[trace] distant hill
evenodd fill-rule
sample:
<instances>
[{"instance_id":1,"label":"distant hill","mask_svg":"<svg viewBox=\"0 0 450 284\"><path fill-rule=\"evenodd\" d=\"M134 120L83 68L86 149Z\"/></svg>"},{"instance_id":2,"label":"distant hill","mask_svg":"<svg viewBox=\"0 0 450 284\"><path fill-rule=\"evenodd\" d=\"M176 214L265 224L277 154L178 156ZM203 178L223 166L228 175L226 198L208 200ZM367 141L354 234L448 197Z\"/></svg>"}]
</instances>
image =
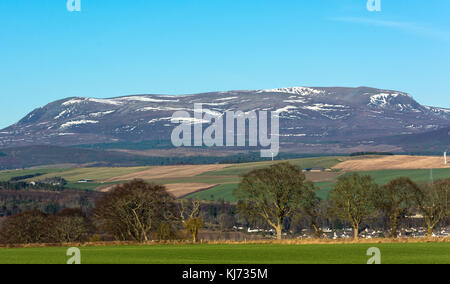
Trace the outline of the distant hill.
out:
<instances>
[{"instance_id":1,"label":"distant hill","mask_svg":"<svg viewBox=\"0 0 450 284\"><path fill-rule=\"evenodd\" d=\"M236 154L232 153L228 155L215 156L213 152L207 155L150 156L133 154L115 151L55 146L28 146L3 149L4 155L0 157L0 170L13 169L19 169L40 166L63 165L91 167L116 167L145 166L182 165L215 164L241 163L267 160L269 159L261 159L259 152L252 152ZM317 154L313 155L307 155L291 153L281 153L278 157L283 159L321 156Z\"/></svg>"},{"instance_id":2,"label":"distant hill","mask_svg":"<svg viewBox=\"0 0 450 284\"><path fill-rule=\"evenodd\" d=\"M76 164L107 165L112 166L117 165L132 164L136 163L134 156L116 152L109 152L93 150L63 147L53 146L30 146L28 147L20 147L4 149L2 151L4 155L0 157L0 169L6 169L23 168L43 165L64 164Z\"/></svg>"},{"instance_id":3,"label":"distant hill","mask_svg":"<svg viewBox=\"0 0 450 284\"><path fill-rule=\"evenodd\" d=\"M424 151L431 152L440 152L450 150L450 127L446 127L438 130L423 133L404 135L399 135L387 137L383 137L376 140L379 143L401 145L405 151L416 152Z\"/></svg>"},{"instance_id":4,"label":"distant hill","mask_svg":"<svg viewBox=\"0 0 450 284\"><path fill-rule=\"evenodd\" d=\"M280 116L280 131L282 147L297 152L329 152L392 151L399 147L374 147L373 142L380 137L404 134L415 134L436 130L450 126L450 110L436 107L421 106L412 96L404 92L363 87L349 88L296 87L265 90L215 92L191 95L170 96L162 95L137 95L105 99L76 97L56 101L33 111L17 123L0 131L0 148L42 145L65 146L120 143L124 145L146 141L170 141L171 132L175 125L171 123L171 116L176 111L183 110L193 114L194 103L202 103L209 113L219 115L228 110L240 111L264 110L277 112Z\"/></svg>"}]
</instances>

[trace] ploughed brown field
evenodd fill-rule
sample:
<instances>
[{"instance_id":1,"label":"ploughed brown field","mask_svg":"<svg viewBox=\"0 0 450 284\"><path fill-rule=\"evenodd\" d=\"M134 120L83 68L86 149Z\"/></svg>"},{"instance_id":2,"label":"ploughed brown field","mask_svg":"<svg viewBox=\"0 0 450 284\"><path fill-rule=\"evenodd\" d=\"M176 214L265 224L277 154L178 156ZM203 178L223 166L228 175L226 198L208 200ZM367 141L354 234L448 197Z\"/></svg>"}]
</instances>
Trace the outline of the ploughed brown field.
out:
<instances>
[{"instance_id":1,"label":"ploughed brown field","mask_svg":"<svg viewBox=\"0 0 450 284\"><path fill-rule=\"evenodd\" d=\"M193 193L210 189L220 184L195 183L180 183L176 184L166 184L167 191L177 198L181 198ZM110 186L108 187L103 188L99 191L103 192L107 192L114 188L114 186Z\"/></svg>"},{"instance_id":2,"label":"ploughed brown field","mask_svg":"<svg viewBox=\"0 0 450 284\"><path fill-rule=\"evenodd\" d=\"M398 170L419 169L427 169L450 168L450 164L444 165L444 157L428 156L384 156L380 157L365 158L357 159L353 159L342 162L332 168L334 169L341 170L346 172L355 171L364 171L385 170L394 169Z\"/></svg>"},{"instance_id":3,"label":"ploughed brown field","mask_svg":"<svg viewBox=\"0 0 450 284\"><path fill-rule=\"evenodd\" d=\"M167 179L176 178L191 177L199 175L206 172L218 170L231 166L226 164L221 164L219 165L193 165L171 166L166 166L156 167L143 171L120 176L105 180L102 182L130 181L128 180L141 179L147 180L156 179Z\"/></svg>"},{"instance_id":4,"label":"ploughed brown field","mask_svg":"<svg viewBox=\"0 0 450 284\"><path fill-rule=\"evenodd\" d=\"M171 166L166 166L156 167L146 170L120 176L119 176L102 181L104 182L129 181L135 179L151 180L154 179L167 179L188 178L196 176L206 172L220 170L231 165L222 164L224 165L193 165ZM176 198L180 198L196 192L211 189L219 184L201 183L175 183L165 185L169 193L173 194ZM102 192L106 192L112 189L113 185L105 188L101 189Z\"/></svg>"},{"instance_id":5,"label":"ploughed brown field","mask_svg":"<svg viewBox=\"0 0 450 284\"><path fill-rule=\"evenodd\" d=\"M214 185L209 184L199 183L182 183L178 184L170 184L166 185L167 191L172 194L177 198L185 197L186 196L192 193L210 189L218 185L219 184L212 184Z\"/></svg>"}]
</instances>

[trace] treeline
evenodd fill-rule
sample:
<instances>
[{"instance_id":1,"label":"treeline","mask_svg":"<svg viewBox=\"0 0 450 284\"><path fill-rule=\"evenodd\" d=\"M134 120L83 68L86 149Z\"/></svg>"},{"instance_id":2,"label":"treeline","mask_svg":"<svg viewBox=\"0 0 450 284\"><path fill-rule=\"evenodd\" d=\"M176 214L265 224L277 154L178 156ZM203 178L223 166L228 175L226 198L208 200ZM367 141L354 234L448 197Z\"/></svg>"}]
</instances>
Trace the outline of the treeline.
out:
<instances>
[{"instance_id":1,"label":"treeline","mask_svg":"<svg viewBox=\"0 0 450 284\"><path fill-rule=\"evenodd\" d=\"M23 180L29 179L40 176L45 175L42 173L38 173L34 174L26 175L13 177L8 181L13 182L17 182Z\"/></svg>"},{"instance_id":2,"label":"treeline","mask_svg":"<svg viewBox=\"0 0 450 284\"><path fill-rule=\"evenodd\" d=\"M427 237L431 237L438 225L443 225L447 222L450 215L450 179L438 181L428 184L417 184L408 178L398 178L381 187L368 175L351 174L340 177L335 187L330 193L329 201L320 200L316 194L317 189L312 182L307 182L305 176L297 166L287 163L280 163L264 169L255 170L243 176L242 180L236 193L239 203L239 211L252 219L261 223L265 223L277 232L277 238L281 239L286 228L286 221L294 219L299 216L306 218L318 238L323 236L322 227L324 218L352 226L354 233L354 238L358 239L361 227L370 228L374 222L384 223L388 233L391 237L396 238L401 224L410 216L418 215L427 229Z\"/></svg>"},{"instance_id":3,"label":"treeline","mask_svg":"<svg viewBox=\"0 0 450 284\"><path fill-rule=\"evenodd\" d=\"M87 216L79 209L65 209L54 215L49 215L37 210L27 211L8 218L3 222L0 232L0 242L7 244L53 243L87 242L95 231L95 226Z\"/></svg>"},{"instance_id":4,"label":"treeline","mask_svg":"<svg viewBox=\"0 0 450 284\"><path fill-rule=\"evenodd\" d=\"M0 226L0 243L7 244L49 243L70 242L79 242L114 239L114 240L144 242L153 239L161 240L191 238L197 242L200 228L204 227L204 222L200 215L200 202L177 201L171 194L167 193L165 187L144 182L139 180L135 180L126 184L117 186L111 191L102 195L95 203L95 207L86 214L82 209L65 209L55 214L46 214L39 210L30 210L5 218Z\"/></svg>"},{"instance_id":5,"label":"treeline","mask_svg":"<svg viewBox=\"0 0 450 284\"><path fill-rule=\"evenodd\" d=\"M26 176L14 177L7 181L0 181L0 217L5 217L17 214L32 209L38 209L47 214L53 214L64 208L82 207L86 210L93 207L95 200L100 193L79 190L75 190L66 188L67 181L60 177L47 178L39 181L27 182L21 180L39 175L28 175Z\"/></svg>"},{"instance_id":6,"label":"treeline","mask_svg":"<svg viewBox=\"0 0 450 284\"><path fill-rule=\"evenodd\" d=\"M236 207L225 202L211 203L205 203L195 200L177 200L166 191L165 187L136 180L125 184L116 186L113 190L100 196L96 199L94 208L87 208L76 202L72 205L78 209L63 209L50 213L46 213L38 209L27 210L5 218L0 219L0 244L53 243L118 240L142 242L150 240L177 240L188 239L197 242L200 229L205 228L213 230L226 230L232 228L238 220L234 218ZM50 202L48 196L40 196Z\"/></svg>"},{"instance_id":7,"label":"treeline","mask_svg":"<svg viewBox=\"0 0 450 284\"><path fill-rule=\"evenodd\" d=\"M86 192L74 190L54 191L34 191L0 190L0 217L6 217L18 214L25 211L37 209L47 214L54 214L65 208L80 208L86 213L91 211L95 204L95 202L101 194L97 192Z\"/></svg>"},{"instance_id":8,"label":"treeline","mask_svg":"<svg viewBox=\"0 0 450 284\"><path fill-rule=\"evenodd\" d=\"M81 148L99 150L107 150L116 149L131 150L144 151L158 149L171 149L175 148L173 145L171 140L158 139L156 140L149 140L138 142L121 142L109 143L87 144L74 146L74 148Z\"/></svg>"},{"instance_id":9,"label":"treeline","mask_svg":"<svg viewBox=\"0 0 450 284\"><path fill-rule=\"evenodd\" d=\"M17 182L7 181L0 181L0 190L27 191L33 190L48 191L61 191L65 190L65 185L68 183L64 179L58 178L51 178L53 179L48 179L40 181L32 182L27 182L21 181Z\"/></svg>"},{"instance_id":10,"label":"treeline","mask_svg":"<svg viewBox=\"0 0 450 284\"><path fill-rule=\"evenodd\" d=\"M4 218L0 230L0 242L5 244L18 243L43 243L52 242L112 240L144 242L151 240L183 240L199 241L200 230L204 229L217 232L234 230L234 228L252 228L263 234L271 235L272 230L280 240L286 235L294 236L305 229L311 230L316 238L321 238L325 236L324 228L353 228L354 239L358 238L361 231L368 228L381 229L392 238L396 238L403 225L413 221L416 225L425 226L428 238L440 226L445 226L448 222L450 214L450 179L438 181L428 184L417 184L407 178L397 178L383 186L378 186L370 176L351 174L340 177L328 200L322 200L316 196L317 189L314 183L306 181L306 177L300 168L288 163L279 163L269 167L252 171L243 176L238 188L234 193L239 202L235 204L229 204L222 201L214 203L195 200L177 200L167 192L165 187L136 180L115 187L107 193L99 194L95 200L72 201L74 206L79 211L58 210L48 213L38 210L26 211ZM64 191L52 194L62 195L67 193ZM48 196L41 196L43 200L49 201Z\"/></svg>"}]
</instances>

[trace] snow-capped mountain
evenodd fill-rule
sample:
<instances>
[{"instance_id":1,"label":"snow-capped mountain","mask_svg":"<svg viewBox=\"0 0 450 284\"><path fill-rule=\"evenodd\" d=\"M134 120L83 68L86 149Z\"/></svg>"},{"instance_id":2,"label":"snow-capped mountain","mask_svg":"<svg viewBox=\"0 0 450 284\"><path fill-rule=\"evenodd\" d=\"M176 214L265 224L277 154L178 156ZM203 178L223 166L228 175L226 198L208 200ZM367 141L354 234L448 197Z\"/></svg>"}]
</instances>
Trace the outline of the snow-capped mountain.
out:
<instances>
[{"instance_id":1,"label":"snow-capped mountain","mask_svg":"<svg viewBox=\"0 0 450 284\"><path fill-rule=\"evenodd\" d=\"M362 87L356 88L342 88L296 87L265 90L217 92L190 95L171 96L163 95L136 95L106 99L86 98L80 97L63 99L49 104L33 111L17 123L0 131L0 148L36 145L53 145L64 146L99 143L134 142L149 140L168 140L174 127L171 119L173 112L182 110L193 113L194 104L203 103L204 112L219 116L226 111L256 111L260 110L275 111L280 114L280 130L281 142L293 147L297 144L303 147L314 144L330 144L361 143L371 144L375 138L396 135L422 133L450 126L450 110L436 107L423 106L414 100L412 96L403 92ZM202 123L192 118L192 123Z\"/></svg>"}]
</instances>

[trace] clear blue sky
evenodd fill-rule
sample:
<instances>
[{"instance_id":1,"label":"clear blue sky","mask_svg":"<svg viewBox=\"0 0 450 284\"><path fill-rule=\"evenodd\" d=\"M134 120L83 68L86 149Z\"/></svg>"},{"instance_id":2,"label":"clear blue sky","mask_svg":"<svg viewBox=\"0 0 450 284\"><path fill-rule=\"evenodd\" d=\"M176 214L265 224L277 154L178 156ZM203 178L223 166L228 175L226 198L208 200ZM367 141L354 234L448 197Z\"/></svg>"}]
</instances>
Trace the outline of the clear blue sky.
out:
<instances>
[{"instance_id":1,"label":"clear blue sky","mask_svg":"<svg viewBox=\"0 0 450 284\"><path fill-rule=\"evenodd\" d=\"M420 103L450 108L450 0L382 0L382 12L372 13L366 10L366 0L117 0L82 0L82 11L70 13L66 9L66 0L0 0L0 129L15 122L34 109L55 100L73 96L112 97L121 95L151 93L178 94L220 90L269 88L295 86L367 86L395 89L410 92Z\"/></svg>"}]
</instances>

